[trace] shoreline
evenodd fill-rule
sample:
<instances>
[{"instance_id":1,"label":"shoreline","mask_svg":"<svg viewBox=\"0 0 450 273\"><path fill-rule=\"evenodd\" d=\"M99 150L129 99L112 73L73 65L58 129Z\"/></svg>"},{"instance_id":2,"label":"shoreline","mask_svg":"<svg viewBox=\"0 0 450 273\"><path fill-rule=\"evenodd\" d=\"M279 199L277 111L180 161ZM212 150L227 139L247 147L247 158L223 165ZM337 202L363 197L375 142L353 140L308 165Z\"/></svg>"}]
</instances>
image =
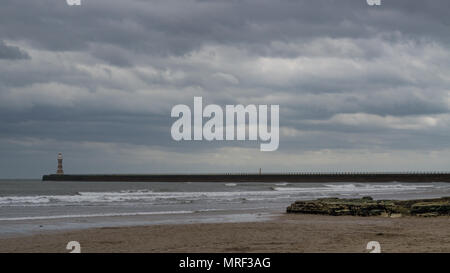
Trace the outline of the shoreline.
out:
<instances>
[{"instance_id":1,"label":"shoreline","mask_svg":"<svg viewBox=\"0 0 450 273\"><path fill-rule=\"evenodd\" d=\"M78 241L81 245L82 252L135 252L168 253L172 252L191 253L205 252L210 253L257 252L342 252L363 253L367 252L366 245L369 241L380 241L382 252L450 252L450 216L428 217L406 217L394 218L382 217L336 216L312 215L297 214L293 215L283 214L262 222L163 224L154 225L92 228L78 230L45 232L33 235L17 236L10 238L0 238L0 252L56 252L67 253L66 246L69 241Z\"/></svg>"},{"instance_id":2,"label":"shoreline","mask_svg":"<svg viewBox=\"0 0 450 273\"><path fill-rule=\"evenodd\" d=\"M215 210L184 213L180 211L169 213L131 213L128 215L119 214L111 215L104 214L100 216L96 215L88 215L85 217L78 215L45 218L37 217L37 219L0 220L0 239L24 237L42 234L51 234L65 232L79 231L98 228L117 228L136 227L160 225L179 225L209 223L214 223L218 224L223 223L258 222L263 222L278 217L284 213L282 210L270 210L259 208L261 209L223 210Z\"/></svg>"}]
</instances>

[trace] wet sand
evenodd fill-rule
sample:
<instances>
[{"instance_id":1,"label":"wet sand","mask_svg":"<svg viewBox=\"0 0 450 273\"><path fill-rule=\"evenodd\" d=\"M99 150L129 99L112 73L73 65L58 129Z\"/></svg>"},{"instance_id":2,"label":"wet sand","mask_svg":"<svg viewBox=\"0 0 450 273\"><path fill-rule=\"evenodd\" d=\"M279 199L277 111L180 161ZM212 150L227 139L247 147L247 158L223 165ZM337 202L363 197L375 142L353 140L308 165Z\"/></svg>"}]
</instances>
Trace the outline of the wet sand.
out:
<instances>
[{"instance_id":1,"label":"wet sand","mask_svg":"<svg viewBox=\"0 0 450 273\"><path fill-rule=\"evenodd\" d=\"M366 246L369 241L378 241L381 245L381 252L450 252L450 217L432 217L428 218L416 217L389 218L381 217L327 216L311 215L283 215L266 222L235 223L182 224L178 225L159 225L128 227L98 228L66 232L48 233L20 237L0 239L0 252L67 252L66 247L68 242L74 240L80 242L82 252L206 252L212 253L233 252L350 252L362 253L367 252Z\"/></svg>"}]
</instances>

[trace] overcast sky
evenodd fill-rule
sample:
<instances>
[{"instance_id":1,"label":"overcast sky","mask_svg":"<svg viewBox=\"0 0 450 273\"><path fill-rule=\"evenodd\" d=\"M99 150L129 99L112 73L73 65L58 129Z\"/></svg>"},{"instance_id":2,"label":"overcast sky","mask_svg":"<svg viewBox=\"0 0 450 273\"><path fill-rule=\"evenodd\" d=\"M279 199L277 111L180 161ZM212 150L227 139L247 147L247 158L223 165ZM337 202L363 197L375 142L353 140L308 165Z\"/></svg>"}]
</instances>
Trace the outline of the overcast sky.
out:
<instances>
[{"instance_id":1,"label":"overcast sky","mask_svg":"<svg viewBox=\"0 0 450 273\"><path fill-rule=\"evenodd\" d=\"M364 0L152 0L82 0L81 7L68 6L65 0L2 0L0 7L0 177L36 177L56 171L56 154L63 152L65 173L229 172L256 172L261 167L265 171L373 171L450 170L450 0L383 0L381 7L369 7ZM276 152L261 152L257 142L175 142L169 133L174 120L170 116L171 107L180 103L192 105L194 96L202 96L205 104L280 104L280 146Z\"/></svg>"}]
</instances>

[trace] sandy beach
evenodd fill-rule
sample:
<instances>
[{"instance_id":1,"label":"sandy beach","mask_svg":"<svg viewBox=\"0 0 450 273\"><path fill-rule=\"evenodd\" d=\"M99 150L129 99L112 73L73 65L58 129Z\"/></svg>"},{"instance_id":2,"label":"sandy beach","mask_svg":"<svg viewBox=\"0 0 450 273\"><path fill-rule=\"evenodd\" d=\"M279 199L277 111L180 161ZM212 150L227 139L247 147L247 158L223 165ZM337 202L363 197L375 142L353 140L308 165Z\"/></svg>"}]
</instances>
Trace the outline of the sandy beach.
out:
<instances>
[{"instance_id":1,"label":"sandy beach","mask_svg":"<svg viewBox=\"0 0 450 273\"><path fill-rule=\"evenodd\" d=\"M66 232L46 233L28 236L0 239L0 252L69 252L65 248L68 242L74 240L80 242L82 252L190 252L207 252L211 253L234 252L349 252L361 253L368 252L365 247L369 241L378 241L381 245L381 252L450 252L450 217L403 217L399 218L371 217L300 215L282 215L266 222L160 225L129 227L98 228Z\"/></svg>"}]
</instances>

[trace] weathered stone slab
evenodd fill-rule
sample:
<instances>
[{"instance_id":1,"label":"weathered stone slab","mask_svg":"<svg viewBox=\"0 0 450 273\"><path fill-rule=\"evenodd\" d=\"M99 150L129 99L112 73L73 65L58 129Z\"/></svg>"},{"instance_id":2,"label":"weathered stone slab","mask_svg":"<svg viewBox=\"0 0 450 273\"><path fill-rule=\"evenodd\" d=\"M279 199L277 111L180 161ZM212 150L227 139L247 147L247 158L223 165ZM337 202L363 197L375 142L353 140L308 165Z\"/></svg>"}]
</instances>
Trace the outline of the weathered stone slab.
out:
<instances>
[{"instance_id":1,"label":"weathered stone slab","mask_svg":"<svg viewBox=\"0 0 450 273\"><path fill-rule=\"evenodd\" d=\"M388 216L397 215L430 216L450 215L450 197L446 197L435 199L409 200L402 201L398 200L374 200L370 197L364 197L360 199L350 199L328 198L306 201L296 201L287 208L287 213L319 214L326 215L332 215L337 216L342 215L365 216L377 216L384 215Z\"/></svg>"}]
</instances>

